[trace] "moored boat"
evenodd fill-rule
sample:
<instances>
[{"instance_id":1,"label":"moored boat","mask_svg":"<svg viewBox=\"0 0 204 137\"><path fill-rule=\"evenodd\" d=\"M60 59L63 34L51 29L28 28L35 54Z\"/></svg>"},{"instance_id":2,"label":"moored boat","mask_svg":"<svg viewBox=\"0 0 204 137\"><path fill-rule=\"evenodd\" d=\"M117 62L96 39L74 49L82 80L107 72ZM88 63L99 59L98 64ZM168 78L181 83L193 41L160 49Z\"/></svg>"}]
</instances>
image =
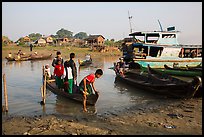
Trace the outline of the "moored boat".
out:
<instances>
[{"instance_id":1,"label":"moored boat","mask_svg":"<svg viewBox=\"0 0 204 137\"><path fill-rule=\"evenodd\" d=\"M52 54L46 55L31 55L33 54L26 56L21 56L20 58L10 57L4 57L8 60L6 61L20 61L35 60L41 60L48 59L52 57Z\"/></svg>"},{"instance_id":2,"label":"moored boat","mask_svg":"<svg viewBox=\"0 0 204 137\"><path fill-rule=\"evenodd\" d=\"M31 55L29 59L30 60L39 60L48 59L52 57L52 54L48 54L50 55Z\"/></svg>"},{"instance_id":3,"label":"moored boat","mask_svg":"<svg viewBox=\"0 0 204 137\"><path fill-rule=\"evenodd\" d=\"M163 68L155 68L156 71L158 71L163 74L167 74L175 76L191 77L200 76L202 76L202 68L198 68L194 67L193 68L187 67L175 67L177 68L169 67L169 66L165 64L164 66L164 70ZM146 72L148 71L148 67L146 67L140 66L141 70Z\"/></svg>"},{"instance_id":4,"label":"moored boat","mask_svg":"<svg viewBox=\"0 0 204 137\"><path fill-rule=\"evenodd\" d=\"M195 77L191 82L187 82L176 78L174 78L168 75L159 74L157 73L152 73L155 71L150 71L153 69L151 69L148 74L145 73L141 71L137 72L135 71L133 72L129 71L125 73L125 77L121 76L121 75L116 73L116 80L119 80L123 82L131 85L138 88L145 89L143 90L154 92L163 95L165 95L177 98L193 98L201 83L201 78L199 77Z\"/></svg>"},{"instance_id":5,"label":"moored boat","mask_svg":"<svg viewBox=\"0 0 204 137\"><path fill-rule=\"evenodd\" d=\"M65 90L61 89L63 90L58 89L54 80L48 80L46 83L46 87L52 92L57 95L59 95L72 100L76 100L75 101L83 103L83 95L79 93L78 88L76 88L76 90L71 94L63 91ZM97 101L99 96L97 95L99 94L91 94L87 96L87 105L95 105L95 104Z\"/></svg>"},{"instance_id":6,"label":"moored boat","mask_svg":"<svg viewBox=\"0 0 204 137\"><path fill-rule=\"evenodd\" d=\"M92 64L92 60L80 60L79 58L78 62L80 66L86 66Z\"/></svg>"}]
</instances>

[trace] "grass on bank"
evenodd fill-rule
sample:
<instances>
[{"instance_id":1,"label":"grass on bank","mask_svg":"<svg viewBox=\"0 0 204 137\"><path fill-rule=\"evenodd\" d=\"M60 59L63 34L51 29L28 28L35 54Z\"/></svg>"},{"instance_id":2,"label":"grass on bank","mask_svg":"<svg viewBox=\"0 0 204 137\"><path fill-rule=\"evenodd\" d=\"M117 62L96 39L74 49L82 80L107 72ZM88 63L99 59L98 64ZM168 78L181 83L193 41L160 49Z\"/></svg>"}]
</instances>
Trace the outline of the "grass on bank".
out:
<instances>
[{"instance_id":1,"label":"grass on bank","mask_svg":"<svg viewBox=\"0 0 204 137\"><path fill-rule=\"evenodd\" d=\"M66 58L68 59L71 52L75 53L77 58L82 58L88 53L93 57L110 56L121 56L123 52L119 51L101 52L103 53L95 51L94 52L89 49L91 48L83 48L67 46L54 46L38 47L34 47L32 48L32 52L30 51L30 47L12 46L3 46L2 49L2 59L3 59L8 56L9 52L10 52L15 55L19 50L22 50L22 52L29 55L30 54L35 52L35 51L39 53L37 54L51 54L52 52L53 57L56 56L56 52L59 51L62 53L62 57L66 59Z\"/></svg>"}]
</instances>

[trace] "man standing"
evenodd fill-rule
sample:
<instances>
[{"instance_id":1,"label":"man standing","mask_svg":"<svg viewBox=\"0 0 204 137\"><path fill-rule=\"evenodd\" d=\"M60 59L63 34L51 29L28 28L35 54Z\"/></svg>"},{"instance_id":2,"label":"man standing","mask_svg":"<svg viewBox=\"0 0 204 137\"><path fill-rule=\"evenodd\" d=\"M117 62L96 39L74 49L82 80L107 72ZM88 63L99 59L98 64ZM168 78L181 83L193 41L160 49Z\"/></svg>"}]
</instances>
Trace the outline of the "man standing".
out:
<instances>
[{"instance_id":1,"label":"man standing","mask_svg":"<svg viewBox=\"0 0 204 137\"><path fill-rule=\"evenodd\" d=\"M75 53L70 53L70 58L69 62L68 60L64 62L64 65L65 67L70 66L72 70L72 72L74 84L75 86L77 83L77 70L76 65L73 59L74 57L75 59ZM68 64L70 65L67 65Z\"/></svg>"},{"instance_id":2,"label":"man standing","mask_svg":"<svg viewBox=\"0 0 204 137\"><path fill-rule=\"evenodd\" d=\"M30 51L32 51L33 46L31 42L30 45Z\"/></svg>"}]
</instances>

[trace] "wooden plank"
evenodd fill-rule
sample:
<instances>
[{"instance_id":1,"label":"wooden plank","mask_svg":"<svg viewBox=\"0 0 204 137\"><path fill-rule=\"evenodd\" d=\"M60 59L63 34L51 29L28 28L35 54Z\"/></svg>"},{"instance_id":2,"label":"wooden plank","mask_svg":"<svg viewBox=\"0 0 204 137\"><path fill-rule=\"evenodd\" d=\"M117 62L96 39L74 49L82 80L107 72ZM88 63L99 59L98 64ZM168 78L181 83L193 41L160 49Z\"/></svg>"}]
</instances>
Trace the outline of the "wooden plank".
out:
<instances>
[{"instance_id":1,"label":"wooden plank","mask_svg":"<svg viewBox=\"0 0 204 137\"><path fill-rule=\"evenodd\" d=\"M8 99L7 92L6 81L5 74L3 74L3 78L4 88L4 93L5 107L5 111L8 112Z\"/></svg>"}]
</instances>

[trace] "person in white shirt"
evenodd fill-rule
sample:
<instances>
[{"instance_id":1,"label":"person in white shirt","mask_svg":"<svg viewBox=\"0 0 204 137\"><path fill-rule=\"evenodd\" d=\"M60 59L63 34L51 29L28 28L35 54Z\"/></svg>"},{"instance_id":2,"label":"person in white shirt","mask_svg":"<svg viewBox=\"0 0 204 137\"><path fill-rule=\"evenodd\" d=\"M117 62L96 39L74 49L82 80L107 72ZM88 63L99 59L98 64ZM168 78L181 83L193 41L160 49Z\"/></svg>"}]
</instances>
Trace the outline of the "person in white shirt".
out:
<instances>
[{"instance_id":1,"label":"person in white shirt","mask_svg":"<svg viewBox=\"0 0 204 137\"><path fill-rule=\"evenodd\" d=\"M67 63L64 67L64 72L63 76L64 80L64 88L65 92L72 94L73 92L73 78L72 69L69 63Z\"/></svg>"},{"instance_id":2,"label":"person in white shirt","mask_svg":"<svg viewBox=\"0 0 204 137\"><path fill-rule=\"evenodd\" d=\"M46 64L45 67L45 73L47 73L47 77L45 78L50 79L51 78L51 74L49 64Z\"/></svg>"}]
</instances>

